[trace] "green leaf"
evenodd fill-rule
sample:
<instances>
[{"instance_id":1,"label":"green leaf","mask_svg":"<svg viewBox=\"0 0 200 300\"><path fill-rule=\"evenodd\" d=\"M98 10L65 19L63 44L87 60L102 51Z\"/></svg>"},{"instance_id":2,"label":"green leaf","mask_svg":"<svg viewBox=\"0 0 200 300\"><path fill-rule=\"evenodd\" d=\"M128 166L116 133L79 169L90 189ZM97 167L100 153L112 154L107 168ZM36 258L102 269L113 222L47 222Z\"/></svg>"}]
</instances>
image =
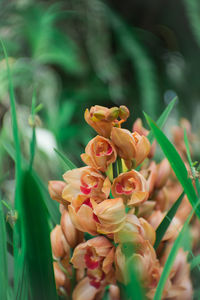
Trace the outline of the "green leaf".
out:
<instances>
[{"instance_id":1,"label":"green leaf","mask_svg":"<svg viewBox=\"0 0 200 300\"><path fill-rule=\"evenodd\" d=\"M157 249L171 222L176 213L178 208L180 205L185 194L184 191L172 206L158 227L156 231L156 240L154 246L155 251Z\"/></svg>"},{"instance_id":2,"label":"green leaf","mask_svg":"<svg viewBox=\"0 0 200 300\"><path fill-rule=\"evenodd\" d=\"M190 167L192 174L192 175L195 180L195 182L198 194L200 197L200 184L199 179L200 178L196 177L196 171L194 166L193 165L191 156L190 152L189 143L187 135L186 129L184 129L184 141L185 143L187 156Z\"/></svg>"},{"instance_id":3,"label":"green leaf","mask_svg":"<svg viewBox=\"0 0 200 300\"><path fill-rule=\"evenodd\" d=\"M179 233L172 247L169 255L164 266L164 268L159 281L154 298L154 300L161 300L162 296L162 293L166 282L169 275L178 251L181 246L183 238L184 238L184 234L191 219L193 215L194 211L192 211L188 217L182 229ZM197 203L196 202L195 208L197 207Z\"/></svg>"},{"instance_id":4,"label":"green leaf","mask_svg":"<svg viewBox=\"0 0 200 300\"><path fill-rule=\"evenodd\" d=\"M50 241L50 230L48 220L48 213L39 187L31 172L32 171L25 171L22 180L22 199L23 209L21 218L23 239L25 250L25 261L26 261L30 292L32 299L44 299L53 300L57 299L57 295L55 285L52 263L52 257Z\"/></svg>"},{"instance_id":5,"label":"green leaf","mask_svg":"<svg viewBox=\"0 0 200 300\"><path fill-rule=\"evenodd\" d=\"M0 286L0 299L7 299L8 283L8 275L7 258L6 243L7 245L6 233L6 229L4 217L4 213L3 211L1 199L0 200L0 235L1 239L0 246Z\"/></svg>"},{"instance_id":6,"label":"green leaf","mask_svg":"<svg viewBox=\"0 0 200 300\"><path fill-rule=\"evenodd\" d=\"M157 124L161 129L164 126L169 116L169 115L174 107L175 104L177 100L177 97L175 97L168 105L160 116L156 123L157 123ZM151 144L152 144L152 143L154 139L153 131L151 130L147 136L147 137L149 140Z\"/></svg>"},{"instance_id":7,"label":"green leaf","mask_svg":"<svg viewBox=\"0 0 200 300\"><path fill-rule=\"evenodd\" d=\"M200 255L198 255L192 259L190 263L190 266L191 270L195 268L196 267L200 266Z\"/></svg>"},{"instance_id":8,"label":"green leaf","mask_svg":"<svg viewBox=\"0 0 200 300\"><path fill-rule=\"evenodd\" d=\"M59 203L55 201L50 198L47 186L45 184L37 173L33 170L32 169L32 174L43 192L45 197L44 198L46 205L47 208L52 221L55 224L59 224L60 222L60 218ZM2 143L2 144L4 148L11 158L15 161L15 151L11 144L7 143ZM25 166L28 167L28 163L22 156L22 161Z\"/></svg>"},{"instance_id":9,"label":"green leaf","mask_svg":"<svg viewBox=\"0 0 200 300\"><path fill-rule=\"evenodd\" d=\"M14 90L11 73L8 61L8 57L6 49L2 40L0 38L0 40L3 50L6 62L7 70L7 74L9 87L10 103L11 109L12 131L14 140L15 148L15 178L16 182L15 191L15 207L16 211L20 214L21 210L21 197L20 193L21 175L21 153L19 135L18 130L17 117L15 103L15 99ZM18 289L17 283L22 281L22 274L17 268L18 264L20 260L20 242L21 244L20 235L20 224L17 220L15 227L14 225L13 245L14 243L14 286L15 296Z\"/></svg>"},{"instance_id":10,"label":"green leaf","mask_svg":"<svg viewBox=\"0 0 200 300\"><path fill-rule=\"evenodd\" d=\"M145 113L144 114L146 119L149 124L156 139L163 151L166 157L169 161L172 168L183 188L185 193L187 196L193 208L194 208L198 200L195 190L193 186L191 178L189 178L187 170L180 156L177 151L173 145L165 135L159 128L155 122ZM197 213L198 218L200 218L200 208L199 205L195 210L196 215Z\"/></svg>"},{"instance_id":11,"label":"green leaf","mask_svg":"<svg viewBox=\"0 0 200 300\"><path fill-rule=\"evenodd\" d=\"M73 162L69 159L62 153L58 150L54 148L54 150L61 160L63 162L64 162L66 168L67 166L67 170L71 170L77 168Z\"/></svg>"}]
</instances>

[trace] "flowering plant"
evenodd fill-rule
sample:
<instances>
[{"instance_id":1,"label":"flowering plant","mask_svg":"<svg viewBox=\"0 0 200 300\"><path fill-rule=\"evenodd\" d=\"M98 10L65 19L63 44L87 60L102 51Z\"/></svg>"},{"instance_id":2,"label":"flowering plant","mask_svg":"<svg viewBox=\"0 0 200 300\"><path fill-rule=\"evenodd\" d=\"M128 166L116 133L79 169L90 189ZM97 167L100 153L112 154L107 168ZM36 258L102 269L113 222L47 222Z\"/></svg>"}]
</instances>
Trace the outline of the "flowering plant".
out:
<instances>
[{"instance_id":1,"label":"flowering plant","mask_svg":"<svg viewBox=\"0 0 200 300\"><path fill-rule=\"evenodd\" d=\"M187 197L182 194L180 209L164 232L163 236L159 237L159 226L165 221L167 212L180 196L182 189L167 159L162 160L158 165L152 158L155 152L155 142L151 144L147 138L148 132L143 126L140 119L136 120L133 126L133 132L121 127L129 116L129 110L124 106L109 108L96 105L85 112L85 120L99 134L90 141L81 157L86 166L67 171L63 176L64 181L49 181L49 192L52 199L60 202L61 223L55 227L51 233L51 241L54 260L54 272L58 293L67 296L72 295L73 300L83 300L102 299L107 291L111 300L124 299L123 287L126 289L130 284L130 274L134 275L142 289L143 297L149 299L154 298L168 255L173 246L177 236L192 209ZM192 299L192 288L189 266L187 262L187 253L180 249L163 288L162 299ZM186 149L182 141L183 135L183 129L179 127L174 129L174 139L176 147L186 165ZM184 121L187 126L187 132L190 140L194 139L188 122ZM197 236L195 221L193 227L193 231Z\"/></svg>"}]
</instances>

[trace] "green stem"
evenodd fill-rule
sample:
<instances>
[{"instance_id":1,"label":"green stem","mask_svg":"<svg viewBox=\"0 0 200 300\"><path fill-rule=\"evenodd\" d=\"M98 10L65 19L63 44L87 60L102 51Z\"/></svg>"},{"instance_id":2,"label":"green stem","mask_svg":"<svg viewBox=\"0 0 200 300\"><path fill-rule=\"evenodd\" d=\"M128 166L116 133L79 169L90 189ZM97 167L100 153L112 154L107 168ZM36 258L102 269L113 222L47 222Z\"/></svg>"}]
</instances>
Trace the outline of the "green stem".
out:
<instances>
[{"instance_id":1,"label":"green stem","mask_svg":"<svg viewBox=\"0 0 200 300\"><path fill-rule=\"evenodd\" d=\"M117 162L118 170L118 174L119 174L123 173L122 162L121 158L119 157L117 157Z\"/></svg>"}]
</instances>

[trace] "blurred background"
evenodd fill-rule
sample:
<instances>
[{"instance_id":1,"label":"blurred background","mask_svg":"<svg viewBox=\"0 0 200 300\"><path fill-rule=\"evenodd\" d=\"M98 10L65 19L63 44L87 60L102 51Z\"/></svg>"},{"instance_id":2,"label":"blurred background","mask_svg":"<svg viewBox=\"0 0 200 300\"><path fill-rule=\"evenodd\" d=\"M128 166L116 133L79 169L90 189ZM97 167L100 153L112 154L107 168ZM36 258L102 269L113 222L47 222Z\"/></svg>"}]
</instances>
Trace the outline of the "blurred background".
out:
<instances>
[{"instance_id":1,"label":"blurred background","mask_svg":"<svg viewBox=\"0 0 200 300\"><path fill-rule=\"evenodd\" d=\"M8 54L16 96L18 120L20 130L23 155L25 159L29 158L29 147L32 131L28 121L31 111L32 96L35 89L36 95L36 104L43 108L38 112L38 125L36 129L37 147L34 165L46 185L49 179L60 179L64 169L53 148L57 148L68 156L77 166L81 166L80 156L89 140L95 133L84 121L83 115L86 108L96 104L110 107L125 104L130 109L131 115L126 125L130 130L135 119L142 116L143 110L156 120L170 100L178 95L178 102L169 121L170 126L178 121L180 117L185 117L190 120L196 133L200 131L200 87L199 80L200 58L200 4L198 0L156 0L152 1L144 0L130 0L124 1L110 0L104 1L90 0L40 1L22 0L8 1L0 0L0 35L5 44ZM12 152L13 140L11 132L10 110L6 66L2 48L0 47L0 175L1 189L8 199L13 199L13 193L14 163L7 153Z\"/></svg>"}]
</instances>

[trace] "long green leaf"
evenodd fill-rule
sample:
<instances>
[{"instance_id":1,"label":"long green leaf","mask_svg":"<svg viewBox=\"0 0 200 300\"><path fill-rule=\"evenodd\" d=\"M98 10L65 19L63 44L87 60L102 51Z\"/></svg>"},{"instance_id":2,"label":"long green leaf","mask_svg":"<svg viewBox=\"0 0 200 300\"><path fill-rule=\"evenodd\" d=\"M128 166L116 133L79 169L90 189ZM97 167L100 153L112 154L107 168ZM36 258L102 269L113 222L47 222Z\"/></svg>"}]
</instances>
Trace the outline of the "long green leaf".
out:
<instances>
[{"instance_id":1,"label":"long green leaf","mask_svg":"<svg viewBox=\"0 0 200 300\"><path fill-rule=\"evenodd\" d=\"M169 255L166 262L162 273L158 284L154 298L154 300L161 300L162 296L162 293L166 282L169 275L178 251L181 246L182 241L184 237L184 234L191 219L193 215L194 211L192 211L188 217L182 229L179 233L172 247ZM197 205L197 203L195 206L196 209Z\"/></svg>"},{"instance_id":2,"label":"long green leaf","mask_svg":"<svg viewBox=\"0 0 200 300\"><path fill-rule=\"evenodd\" d=\"M41 192L34 177L30 171L25 171L22 180L22 192L23 212L22 216L23 232L23 238L25 249L25 255L29 280L29 284L31 299L35 300L36 299L53 300L57 299L57 295L55 285L52 263L52 257L50 241L50 231L48 221L48 214Z\"/></svg>"},{"instance_id":3,"label":"long green leaf","mask_svg":"<svg viewBox=\"0 0 200 300\"><path fill-rule=\"evenodd\" d=\"M175 215L177 211L177 210L181 203L184 196L184 191L172 206L162 221L158 227L156 231L156 240L154 246L155 249L157 249L160 243L168 228L171 222L171 221Z\"/></svg>"},{"instance_id":4,"label":"long green leaf","mask_svg":"<svg viewBox=\"0 0 200 300\"><path fill-rule=\"evenodd\" d=\"M8 57L6 49L2 40L0 38L0 40L3 50L6 62L9 87L10 103L11 109L12 129L15 147L16 151L15 153L16 157L15 162L15 178L16 182L15 193L15 208L19 215L20 215L21 211L21 197L20 193L21 175L21 153L19 136L18 129L16 109L15 104L15 100L14 89L12 80L11 71L9 66ZM17 221L14 227L13 243L14 245L14 286L15 296L19 287L18 284L20 281L22 285L23 284L22 277L22 275L17 268L18 265L20 260L20 245L21 241L20 230L21 230L19 221Z\"/></svg>"},{"instance_id":5,"label":"long green leaf","mask_svg":"<svg viewBox=\"0 0 200 300\"><path fill-rule=\"evenodd\" d=\"M1 239L0 246L0 286L0 299L7 299L8 283L8 274L7 259L6 242L7 244L6 237L6 228L5 223L4 216L1 199L0 200L0 235Z\"/></svg>"},{"instance_id":6,"label":"long green leaf","mask_svg":"<svg viewBox=\"0 0 200 300\"><path fill-rule=\"evenodd\" d=\"M174 107L175 103L176 105L177 97L175 97L168 105L158 119L156 123L157 123L157 124L161 129L164 126L169 116L169 115ZM152 145L153 139L154 141L154 136L152 130L151 130L147 136L147 137L149 140Z\"/></svg>"},{"instance_id":7,"label":"long green leaf","mask_svg":"<svg viewBox=\"0 0 200 300\"><path fill-rule=\"evenodd\" d=\"M148 122L157 141L161 147L166 157L169 161L171 166L174 171L186 194L193 208L194 208L198 200L195 190L193 186L192 181L188 174L187 170L180 156L177 151L173 145L165 135L159 128L155 122L146 114L144 112L147 122ZM198 206L195 211L196 215L197 214L198 218L200 218L200 207Z\"/></svg>"},{"instance_id":8,"label":"long green leaf","mask_svg":"<svg viewBox=\"0 0 200 300\"><path fill-rule=\"evenodd\" d=\"M57 202L52 200L49 195L47 186L45 185L39 175L33 169L32 172L33 175L38 184L44 193L45 195L44 199L45 199L46 206L47 208L52 221L55 224L59 224L60 220L60 216L59 205ZM11 144L7 143L2 143L2 144L4 148L11 158L15 161L15 151ZM22 156L22 161L25 166L28 167L28 163Z\"/></svg>"},{"instance_id":9,"label":"long green leaf","mask_svg":"<svg viewBox=\"0 0 200 300\"><path fill-rule=\"evenodd\" d=\"M54 148L54 150L59 157L65 164L65 165L67 168L67 170L71 170L77 168L73 162L72 163L70 159L69 159L62 153L58 150Z\"/></svg>"}]
</instances>

